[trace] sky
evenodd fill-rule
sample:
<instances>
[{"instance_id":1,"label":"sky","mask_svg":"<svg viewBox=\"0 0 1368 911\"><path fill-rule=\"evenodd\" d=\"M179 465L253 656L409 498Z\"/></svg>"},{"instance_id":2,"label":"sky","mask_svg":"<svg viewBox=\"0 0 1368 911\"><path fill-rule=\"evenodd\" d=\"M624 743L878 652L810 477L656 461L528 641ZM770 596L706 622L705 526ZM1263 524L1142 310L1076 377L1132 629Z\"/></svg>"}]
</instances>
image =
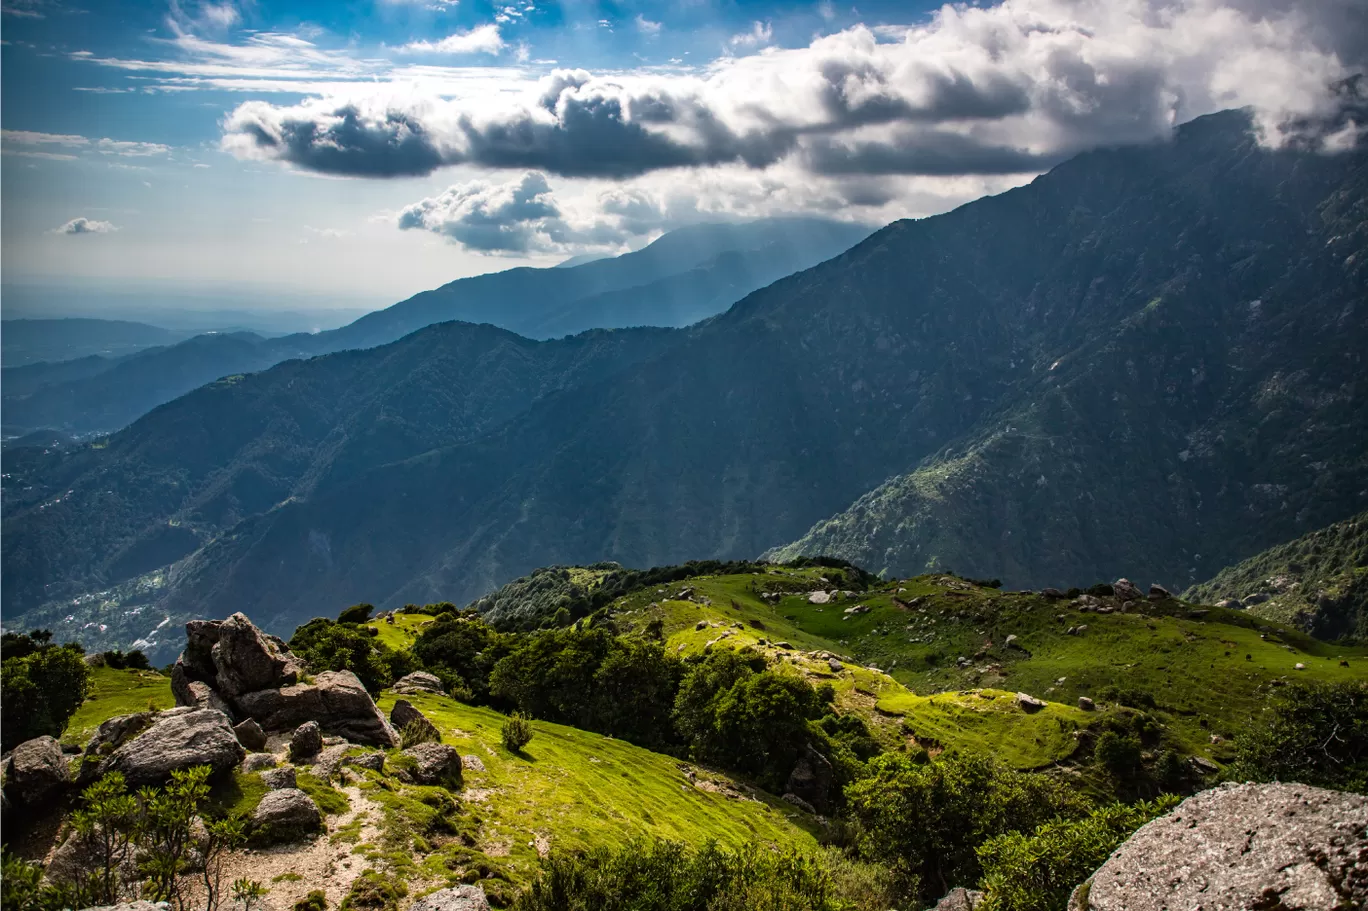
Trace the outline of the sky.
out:
<instances>
[{"instance_id":1,"label":"sky","mask_svg":"<svg viewBox=\"0 0 1368 911\"><path fill-rule=\"evenodd\" d=\"M930 215L1025 182L1072 154L1103 145L1161 140L1179 123L1222 108L1251 107L1266 144L1311 143L1331 154L1362 136L1363 85L1351 77L1368 69L1368 4L1355 0L1032 0L936 6L920 2L862 2L453 0L3 0L0 10L0 234L4 287L88 293L208 296L250 307L379 307L464 275L636 248L666 230L689 223L801 213L876 224Z\"/></svg>"}]
</instances>

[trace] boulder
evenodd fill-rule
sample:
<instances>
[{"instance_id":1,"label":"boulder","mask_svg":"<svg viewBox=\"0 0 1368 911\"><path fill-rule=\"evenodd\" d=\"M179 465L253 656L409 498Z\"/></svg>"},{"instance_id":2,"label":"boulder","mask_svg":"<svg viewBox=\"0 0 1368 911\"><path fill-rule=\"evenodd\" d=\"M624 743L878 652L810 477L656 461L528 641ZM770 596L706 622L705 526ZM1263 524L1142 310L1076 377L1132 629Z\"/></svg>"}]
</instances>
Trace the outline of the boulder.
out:
<instances>
[{"instance_id":1,"label":"boulder","mask_svg":"<svg viewBox=\"0 0 1368 911\"><path fill-rule=\"evenodd\" d=\"M248 755L243 761L242 766L242 770L248 773L276 767L277 761L274 755L267 753L254 753Z\"/></svg>"},{"instance_id":2,"label":"boulder","mask_svg":"<svg viewBox=\"0 0 1368 911\"><path fill-rule=\"evenodd\" d=\"M309 721L302 724L294 731L289 744L289 756L292 761L312 758L318 755L323 747L322 731L319 724L315 721Z\"/></svg>"},{"instance_id":3,"label":"boulder","mask_svg":"<svg viewBox=\"0 0 1368 911\"><path fill-rule=\"evenodd\" d=\"M458 751L452 746L438 743L423 743L403 751L403 755L412 759L414 764L413 768L404 770L401 775L414 783L424 785L440 785L455 791L462 786L462 760Z\"/></svg>"},{"instance_id":4,"label":"boulder","mask_svg":"<svg viewBox=\"0 0 1368 911\"><path fill-rule=\"evenodd\" d=\"M297 787L296 768L287 765L265 770L260 773L261 778L269 790L293 789Z\"/></svg>"},{"instance_id":5,"label":"boulder","mask_svg":"<svg viewBox=\"0 0 1368 911\"><path fill-rule=\"evenodd\" d=\"M1157 911L1180 908L1262 908L1295 911L1368 907L1368 797L1295 784L1225 784L1188 798L1168 815L1152 821L1133 834L1071 898L1069 907L1078 911Z\"/></svg>"},{"instance_id":6,"label":"boulder","mask_svg":"<svg viewBox=\"0 0 1368 911\"><path fill-rule=\"evenodd\" d=\"M1123 600L1129 600L1136 601L1141 600L1143 596L1139 588L1127 579L1121 578L1116 581L1113 585L1113 591L1115 596Z\"/></svg>"},{"instance_id":7,"label":"boulder","mask_svg":"<svg viewBox=\"0 0 1368 911\"><path fill-rule=\"evenodd\" d=\"M808 598L809 603L816 604L826 604L830 602L830 596L828 592L824 591L817 591L810 594Z\"/></svg>"},{"instance_id":8,"label":"boulder","mask_svg":"<svg viewBox=\"0 0 1368 911\"><path fill-rule=\"evenodd\" d=\"M807 745L791 772L786 784L785 793L795 795L819 811L825 811L828 807L834 776L832 764L828 759L810 745Z\"/></svg>"},{"instance_id":9,"label":"boulder","mask_svg":"<svg viewBox=\"0 0 1368 911\"><path fill-rule=\"evenodd\" d=\"M1078 708L1084 711L1091 711L1095 710L1095 704L1093 700L1086 696L1080 696L1078 699Z\"/></svg>"},{"instance_id":10,"label":"boulder","mask_svg":"<svg viewBox=\"0 0 1368 911\"><path fill-rule=\"evenodd\" d=\"M123 774L130 788L159 784L168 779L172 771L203 765L209 766L215 775L237 767L247 753L236 738L227 715L214 710L182 707L159 713L149 728L114 751L98 768L99 776L115 770Z\"/></svg>"},{"instance_id":11,"label":"boulder","mask_svg":"<svg viewBox=\"0 0 1368 911\"><path fill-rule=\"evenodd\" d=\"M210 650L216 672L215 681L218 692L231 699L245 693L294 685L303 671L302 663L276 638L265 635L243 614L239 612L219 623L216 640Z\"/></svg>"},{"instance_id":12,"label":"boulder","mask_svg":"<svg viewBox=\"0 0 1368 911\"><path fill-rule=\"evenodd\" d=\"M390 722L396 730L402 731L407 725L416 721L418 722L430 724L429 720L407 700L400 699L395 702L390 714Z\"/></svg>"},{"instance_id":13,"label":"boulder","mask_svg":"<svg viewBox=\"0 0 1368 911\"><path fill-rule=\"evenodd\" d=\"M1068 596L1065 592L1057 588L1047 587L1041 591L1041 595L1046 598L1054 600L1062 599Z\"/></svg>"},{"instance_id":14,"label":"boulder","mask_svg":"<svg viewBox=\"0 0 1368 911\"><path fill-rule=\"evenodd\" d=\"M398 735L387 722L355 674L350 671L330 671L319 673L312 684L303 684L242 694L235 701L243 715L256 719L267 732L292 730L308 720L316 721L322 730L352 742L389 748L398 745Z\"/></svg>"},{"instance_id":15,"label":"boulder","mask_svg":"<svg viewBox=\"0 0 1368 911\"><path fill-rule=\"evenodd\" d=\"M356 756L347 758L347 763L360 768L379 772L383 771L385 758L385 753L378 751L372 751Z\"/></svg>"},{"instance_id":16,"label":"boulder","mask_svg":"<svg viewBox=\"0 0 1368 911\"><path fill-rule=\"evenodd\" d=\"M934 907L933 911L973 911L983 903L985 893L960 887L956 887L946 894Z\"/></svg>"},{"instance_id":17,"label":"boulder","mask_svg":"<svg viewBox=\"0 0 1368 911\"><path fill-rule=\"evenodd\" d=\"M782 795L781 799L791 804L801 810L812 815L817 815L816 809L804 799L793 793L786 793Z\"/></svg>"},{"instance_id":18,"label":"boulder","mask_svg":"<svg viewBox=\"0 0 1368 911\"><path fill-rule=\"evenodd\" d=\"M1033 713L1041 710L1046 707L1046 702L1023 692L1018 692L1015 696L1015 700L1018 706L1024 711L1028 713Z\"/></svg>"},{"instance_id":19,"label":"boulder","mask_svg":"<svg viewBox=\"0 0 1368 911\"><path fill-rule=\"evenodd\" d=\"M478 886L465 884L436 891L421 898L411 906L410 911L489 911L490 907L482 889Z\"/></svg>"},{"instance_id":20,"label":"boulder","mask_svg":"<svg viewBox=\"0 0 1368 911\"><path fill-rule=\"evenodd\" d=\"M35 807L60 794L71 782L70 768L58 741L46 735L20 743L3 761L4 796L15 807Z\"/></svg>"},{"instance_id":21,"label":"boulder","mask_svg":"<svg viewBox=\"0 0 1368 911\"><path fill-rule=\"evenodd\" d=\"M392 688L394 692L407 695L422 693L431 693L440 694L444 693L444 689L439 678L432 674L418 670L397 680Z\"/></svg>"},{"instance_id":22,"label":"boulder","mask_svg":"<svg viewBox=\"0 0 1368 911\"><path fill-rule=\"evenodd\" d=\"M1150 600L1165 600L1171 598L1172 594L1165 588L1157 583L1152 583L1149 590L1148 596Z\"/></svg>"},{"instance_id":23,"label":"boulder","mask_svg":"<svg viewBox=\"0 0 1368 911\"><path fill-rule=\"evenodd\" d=\"M844 667L843 663L834 657L828 659L828 663L829 669L833 672L840 672Z\"/></svg>"},{"instance_id":24,"label":"boulder","mask_svg":"<svg viewBox=\"0 0 1368 911\"><path fill-rule=\"evenodd\" d=\"M304 792L294 788L269 791L261 800L252 816L250 826L254 840L266 843L297 841L317 833L322 827L322 815L313 800Z\"/></svg>"},{"instance_id":25,"label":"boulder","mask_svg":"<svg viewBox=\"0 0 1368 911\"><path fill-rule=\"evenodd\" d=\"M241 744L249 751L256 752L264 750L267 744L267 736L260 726L254 719L248 718L234 727L234 732Z\"/></svg>"},{"instance_id":26,"label":"boulder","mask_svg":"<svg viewBox=\"0 0 1368 911\"><path fill-rule=\"evenodd\" d=\"M86 745L84 751L84 756L99 758L107 755L150 726L156 717L156 712L146 711L111 718L101 724Z\"/></svg>"},{"instance_id":27,"label":"boulder","mask_svg":"<svg viewBox=\"0 0 1368 911\"><path fill-rule=\"evenodd\" d=\"M209 683L191 676L194 672L186 662L184 652L173 666L170 677L172 692L176 705L197 708L213 708L233 717L232 711L227 703Z\"/></svg>"}]
</instances>

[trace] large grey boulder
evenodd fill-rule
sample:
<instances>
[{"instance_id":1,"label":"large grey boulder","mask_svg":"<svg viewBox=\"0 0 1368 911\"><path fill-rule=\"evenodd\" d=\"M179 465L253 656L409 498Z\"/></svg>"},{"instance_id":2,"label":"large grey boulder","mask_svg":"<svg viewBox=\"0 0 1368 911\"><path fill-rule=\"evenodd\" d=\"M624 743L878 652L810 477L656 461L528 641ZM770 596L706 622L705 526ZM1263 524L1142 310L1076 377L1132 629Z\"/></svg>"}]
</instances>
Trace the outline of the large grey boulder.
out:
<instances>
[{"instance_id":1,"label":"large grey boulder","mask_svg":"<svg viewBox=\"0 0 1368 911\"><path fill-rule=\"evenodd\" d=\"M960 887L956 887L946 894L934 907L933 911L974 911L983 903L984 893Z\"/></svg>"},{"instance_id":2,"label":"large grey boulder","mask_svg":"<svg viewBox=\"0 0 1368 911\"><path fill-rule=\"evenodd\" d=\"M330 671L317 674L312 684L302 684L241 694L236 699L236 704L242 714L257 720L267 732L293 730L306 721L315 720L324 732L342 737L350 742L385 747L398 746L398 737L354 673L347 671Z\"/></svg>"},{"instance_id":3,"label":"large grey boulder","mask_svg":"<svg viewBox=\"0 0 1368 911\"><path fill-rule=\"evenodd\" d=\"M405 695L428 693L442 694L444 691L440 679L428 672L416 671L402 677L392 687L393 692Z\"/></svg>"},{"instance_id":4,"label":"large grey boulder","mask_svg":"<svg viewBox=\"0 0 1368 911\"><path fill-rule=\"evenodd\" d=\"M220 622L216 641L210 650L216 671L216 690L229 699L244 693L292 685L297 682L304 669L301 662L273 637L269 637L260 630L243 614L239 612Z\"/></svg>"},{"instance_id":5,"label":"large grey boulder","mask_svg":"<svg viewBox=\"0 0 1368 911\"><path fill-rule=\"evenodd\" d=\"M302 791L293 787L270 791L262 798L251 818L252 838L259 843L277 843L301 840L318 832L322 827L322 815L314 801Z\"/></svg>"},{"instance_id":6,"label":"large grey boulder","mask_svg":"<svg viewBox=\"0 0 1368 911\"><path fill-rule=\"evenodd\" d=\"M320 725L315 721L307 721L299 726L294 732L289 743L289 756L292 761L298 761L312 758L317 756L323 748L323 740Z\"/></svg>"},{"instance_id":7,"label":"large grey boulder","mask_svg":"<svg viewBox=\"0 0 1368 911\"><path fill-rule=\"evenodd\" d=\"M84 751L84 757L104 757L150 726L156 718L157 713L153 711L146 711L110 718L101 724L86 745Z\"/></svg>"},{"instance_id":8,"label":"large grey boulder","mask_svg":"<svg viewBox=\"0 0 1368 911\"><path fill-rule=\"evenodd\" d=\"M490 907L482 889L474 885L461 885L451 888L442 889L422 897L411 906L410 911L489 911Z\"/></svg>"},{"instance_id":9,"label":"large grey boulder","mask_svg":"<svg viewBox=\"0 0 1368 911\"><path fill-rule=\"evenodd\" d=\"M1148 823L1126 841L1070 900L1070 911L1167 911L1171 909L1276 909L1280 911L1324 911L1368 907L1368 797L1296 784L1226 784L1187 799L1168 815Z\"/></svg>"},{"instance_id":10,"label":"large grey boulder","mask_svg":"<svg viewBox=\"0 0 1368 911\"><path fill-rule=\"evenodd\" d=\"M148 729L114 751L99 767L99 775L115 771L122 772L130 788L163 783L176 770L207 764L215 774L230 770L239 764L247 753L235 737L229 718L216 710L182 707L160 713Z\"/></svg>"},{"instance_id":11,"label":"large grey boulder","mask_svg":"<svg viewBox=\"0 0 1368 911\"><path fill-rule=\"evenodd\" d=\"M403 755L411 758L414 764L413 768L401 770L401 775L412 782L423 785L439 785L454 790L459 789L463 783L461 755L453 746L436 743L423 743L403 751Z\"/></svg>"},{"instance_id":12,"label":"large grey boulder","mask_svg":"<svg viewBox=\"0 0 1368 911\"><path fill-rule=\"evenodd\" d=\"M35 807L56 796L71 783L70 768L57 740L45 735L19 744L3 761L4 797L16 807Z\"/></svg>"},{"instance_id":13,"label":"large grey boulder","mask_svg":"<svg viewBox=\"0 0 1368 911\"><path fill-rule=\"evenodd\" d=\"M239 741L247 750L255 752L263 751L267 745L267 736L260 726L254 719L248 718L234 727L234 731Z\"/></svg>"}]
</instances>

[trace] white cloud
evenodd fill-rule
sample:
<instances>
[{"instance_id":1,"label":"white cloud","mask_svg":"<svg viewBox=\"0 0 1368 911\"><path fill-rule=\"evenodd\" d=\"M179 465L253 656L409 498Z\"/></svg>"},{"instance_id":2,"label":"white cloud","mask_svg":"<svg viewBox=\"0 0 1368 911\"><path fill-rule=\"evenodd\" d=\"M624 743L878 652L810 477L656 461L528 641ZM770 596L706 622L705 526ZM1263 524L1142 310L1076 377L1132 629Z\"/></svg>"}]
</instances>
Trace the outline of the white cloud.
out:
<instances>
[{"instance_id":1,"label":"white cloud","mask_svg":"<svg viewBox=\"0 0 1368 911\"><path fill-rule=\"evenodd\" d=\"M17 130L2 130L0 134L0 141L28 146L40 146L53 145L71 147L87 146L90 141L84 136L68 134L53 134L40 132Z\"/></svg>"},{"instance_id":2,"label":"white cloud","mask_svg":"<svg viewBox=\"0 0 1368 911\"><path fill-rule=\"evenodd\" d=\"M86 217L77 217L54 229L52 233L63 235L73 235L103 234L119 230L116 226L106 221L93 220Z\"/></svg>"},{"instance_id":3,"label":"white cloud","mask_svg":"<svg viewBox=\"0 0 1368 911\"><path fill-rule=\"evenodd\" d=\"M647 19L644 15L638 14L635 21L638 31L647 36L654 36L659 35L662 29L662 23L658 21L654 21Z\"/></svg>"},{"instance_id":4,"label":"white cloud","mask_svg":"<svg viewBox=\"0 0 1368 911\"><path fill-rule=\"evenodd\" d=\"M99 140L94 147L103 154L130 157L143 157L170 153L170 147L163 144L131 141L118 141L106 138Z\"/></svg>"},{"instance_id":5,"label":"white cloud","mask_svg":"<svg viewBox=\"0 0 1368 911\"><path fill-rule=\"evenodd\" d=\"M754 48L767 45L771 42L773 35L772 25L768 22L754 21L750 30L732 36L727 43L730 48Z\"/></svg>"},{"instance_id":6,"label":"white cloud","mask_svg":"<svg viewBox=\"0 0 1368 911\"><path fill-rule=\"evenodd\" d=\"M497 24L486 24L467 31L454 33L436 43L425 41L412 42L403 46L402 50L411 53L468 54L480 53L494 55L498 55L506 46Z\"/></svg>"}]
</instances>

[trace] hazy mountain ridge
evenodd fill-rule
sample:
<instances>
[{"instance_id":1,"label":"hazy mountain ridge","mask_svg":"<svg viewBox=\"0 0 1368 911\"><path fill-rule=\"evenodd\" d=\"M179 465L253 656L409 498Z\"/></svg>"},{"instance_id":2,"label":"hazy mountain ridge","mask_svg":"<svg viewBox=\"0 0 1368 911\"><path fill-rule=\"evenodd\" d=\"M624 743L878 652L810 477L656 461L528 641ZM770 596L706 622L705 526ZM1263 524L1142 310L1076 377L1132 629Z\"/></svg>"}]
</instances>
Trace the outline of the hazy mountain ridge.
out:
<instances>
[{"instance_id":1,"label":"hazy mountain ridge","mask_svg":"<svg viewBox=\"0 0 1368 911\"><path fill-rule=\"evenodd\" d=\"M5 319L0 330L3 336L3 362L7 367L46 362L62 362L93 355L109 357L130 353L150 347L172 344L184 339L188 333L132 321L82 318L39 319L35 318Z\"/></svg>"}]
</instances>

